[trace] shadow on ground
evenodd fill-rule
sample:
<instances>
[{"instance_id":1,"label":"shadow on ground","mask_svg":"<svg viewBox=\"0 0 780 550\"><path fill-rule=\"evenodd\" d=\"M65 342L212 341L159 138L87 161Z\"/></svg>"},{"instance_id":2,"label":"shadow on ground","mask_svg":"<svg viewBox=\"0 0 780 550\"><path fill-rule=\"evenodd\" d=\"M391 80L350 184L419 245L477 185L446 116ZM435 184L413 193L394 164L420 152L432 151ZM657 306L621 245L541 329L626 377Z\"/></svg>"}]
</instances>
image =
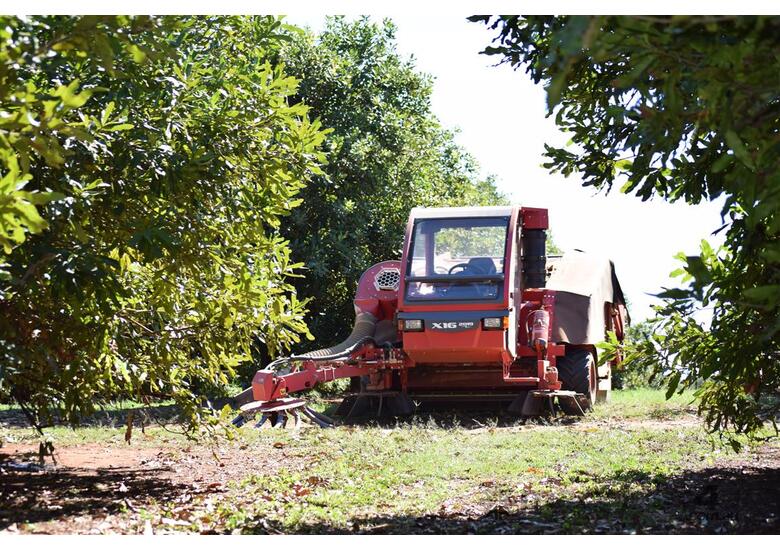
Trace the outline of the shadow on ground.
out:
<instances>
[{"instance_id":1,"label":"shadow on ground","mask_svg":"<svg viewBox=\"0 0 780 550\"><path fill-rule=\"evenodd\" d=\"M77 468L61 468L36 471L18 471L0 462L0 531L15 523L40 523L64 520L71 521L80 516L89 516L91 522L97 517L123 512L130 500L143 502L153 499L164 501L175 497L187 489L186 485L174 483L161 477L162 469L144 469L118 468L91 470L84 470Z\"/></svg>"},{"instance_id":2,"label":"shadow on ground","mask_svg":"<svg viewBox=\"0 0 780 550\"><path fill-rule=\"evenodd\" d=\"M300 523L289 526L268 517L242 518L240 526L245 533L388 533L419 534L666 533L780 534L780 448L766 445L752 455L726 459L716 467L699 469L695 464L681 474L650 476L641 470L626 470L610 477L591 480L586 472L577 472L576 486L568 486L559 479L547 478L532 486L509 485L485 490L477 500L467 495L453 494L436 513L423 516L378 514L371 517L357 517L345 528L326 523ZM223 492L222 486L231 476L216 484L208 483L217 471L230 470L231 464L219 464L204 474L203 461L177 462L178 468L158 468L158 463L142 462L146 467L94 468L62 467L28 471L18 469L21 464L34 462L34 455L0 455L0 531L14 524L35 523L37 532L69 532L88 530L107 516L119 514L128 507L143 508L151 502L164 503L187 497L188 506L197 506L190 495ZM286 450L273 448L278 455L268 457L269 463L246 465L246 455L236 455L236 473L247 467L256 471L268 471ZM191 472L199 472L207 481L197 486ZM137 533L138 525L127 527Z\"/></svg>"},{"instance_id":3,"label":"shadow on ground","mask_svg":"<svg viewBox=\"0 0 780 550\"><path fill-rule=\"evenodd\" d=\"M534 505L535 495L526 495L505 499L490 506L454 514L443 509L439 513L420 517L410 516L379 515L354 521L350 529L341 529L325 524L307 524L291 529L264 519L244 531L256 533L306 533L345 534L349 533L404 534L614 534L622 533L728 534L780 534L780 468L756 468L737 466L725 468L710 468L670 477L659 476L651 479L643 472L628 470L608 481L615 487L603 494L594 494L575 499L562 498Z\"/></svg>"},{"instance_id":4,"label":"shadow on ground","mask_svg":"<svg viewBox=\"0 0 780 550\"><path fill-rule=\"evenodd\" d=\"M265 518L247 519L243 525L244 533L312 533L335 534L363 533L406 534L523 534L584 533L780 534L780 469L737 464L729 467L703 469L669 477L661 476L650 477L644 472L628 470L612 478L597 480L608 490L574 499L561 498L537 504L543 497L531 493L496 498L494 504L476 505L452 513L443 506L439 513L422 516L400 515L381 515L353 520L348 530L325 524L303 524L289 527ZM166 480L162 469L115 468L89 471L64 468L51 471L16 471L0 467L0 531L15 523L38 523L37 532L47 532L46 522L62 521L73 526L79 516L88 516L93 524L98 518L123 511L131 500L138 507L149 501L169 502L192 490L191 486ZM68 531L67 525L51 526L54 532Z\"/></svg>"}]
</instances>

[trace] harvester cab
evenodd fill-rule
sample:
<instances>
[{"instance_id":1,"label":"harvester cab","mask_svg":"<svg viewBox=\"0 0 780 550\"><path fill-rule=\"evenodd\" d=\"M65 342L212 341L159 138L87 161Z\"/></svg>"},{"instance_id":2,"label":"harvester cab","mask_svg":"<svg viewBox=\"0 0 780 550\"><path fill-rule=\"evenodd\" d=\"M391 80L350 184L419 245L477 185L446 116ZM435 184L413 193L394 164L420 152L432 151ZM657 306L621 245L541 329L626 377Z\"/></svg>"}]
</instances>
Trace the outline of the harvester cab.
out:
<instances>
[{"instance_id":1,"label":"harvester cab","mask_svg":"<svg viewBox=\"0 0 780 550\"><path fill-rule=\"evenodd\" d=\"M521 293L515 291L522 278L518 268L522 264L520 234L517 229L518 209L509 207L414 209L411 214L401 268L403 275L400 286L397 316L405 353L417 365L441 365L460 366L498 364L512 361L517 355L517 316ZM537 286L544 271L543 250L529 250L528 259L537 255L542 261L537 263L537 280L531 281ZM530 248L544 246L543 239L527 243Z\"/></svg>"},{"instance_id":2,"label":"harvester cab","mask_svg":"<svg viewBox=\"0 0 780 550\"><path fill-rule=\"evenodd\" d=\"M620 340L629 319L624 299L611 261L577 252L550 259L546 258L547 209L508 207L414 208L409 217L401 260L381 262L368 269L359 280L354 302L356 317L351 335L336 346L278 360L255 374L251 388L239 396L242 406L235 423L240 425L259 413L258 427L268 422L279 426L305 418L323 427L333 422L291 394L346 376L352 379L352 394L343 401L336 414L355 417L371 413L410 414L418 404L475 401L507 402L509 411L529 416L556 411L554 403L567 414L582 414L597 401L609 397L612 364L597 365L596 345L612 330Z\"/></svg>"}]
</instances>

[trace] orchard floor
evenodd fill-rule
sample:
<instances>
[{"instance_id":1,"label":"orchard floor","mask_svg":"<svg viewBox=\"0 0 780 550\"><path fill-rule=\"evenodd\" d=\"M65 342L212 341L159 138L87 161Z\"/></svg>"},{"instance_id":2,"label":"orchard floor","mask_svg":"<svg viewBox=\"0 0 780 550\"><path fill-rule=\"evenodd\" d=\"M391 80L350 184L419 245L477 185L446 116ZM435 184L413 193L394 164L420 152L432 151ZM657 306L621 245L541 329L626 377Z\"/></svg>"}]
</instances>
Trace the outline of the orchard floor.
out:
<instances>
[{"instance_id":1,"label":"orchard floor","mask_svg":"<svg viewBox=\"0 0 780 550\"><path fill-rule=\"evenodd\" d=\"M52 428L56 462L38 463L36 437L13 410L0 411L0 533L15 533L431 533L576 533L780 533L780 445L775 441L745 444L739 453L706 433L685 396L666 401L661 392L639 390L614 393L612 401L580 419L564 418L523 423L500 415L435 414L377 424L342 425L331 430L304 428L299 431L242 429L236 441L194 442L172 432L176 424L136 427L128 445L121 411L80 430Z\"/></svg>"}]
</instances>

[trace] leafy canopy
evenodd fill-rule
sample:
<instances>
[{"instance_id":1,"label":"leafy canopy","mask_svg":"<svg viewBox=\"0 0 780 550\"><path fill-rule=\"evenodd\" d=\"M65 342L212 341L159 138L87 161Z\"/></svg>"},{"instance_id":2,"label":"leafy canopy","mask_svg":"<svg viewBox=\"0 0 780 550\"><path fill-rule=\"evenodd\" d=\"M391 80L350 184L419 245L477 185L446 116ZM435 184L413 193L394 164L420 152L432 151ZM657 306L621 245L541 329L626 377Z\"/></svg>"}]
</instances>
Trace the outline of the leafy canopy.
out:
<instances>
[{"instance_id":1,"label":"leafy canopy","mask_svg":"<svg viewBox=\"0 0 780 550\"><path fill-rule=\"evenodd\" d=\"M307 333L303 318L305 310L289 281L298 268L278 231L284 218L301 200L297 197L307 180L321 172L323 131L308 119L305 107L293 100L298 82L273 61L288 33L273 17L85 17L0 17L0 237L3 278L0 291L0 398L17 400L39 425L58 412L75 422L106 397L174 396L191 422L200 419L199 396L206 388L225 386L239 363L249 358L252 342L261 341L272 350L289 347Z\"/></svg>"},{"instance_id":2,"label":"leafy canopy","mask_svg":"<svg viewBox=\"0 0 780 550\"><path fill-rule=\"evenodd\" d=\"M492 181L479 179L477 163L454 141L453 133L443 128L431 110L432 79L416 70L412 59L405 59L397 52L393 22L372 23L367 17L350 22L342 18L329 18L321 34L301 33L283 48L281 57L289 73L300 80L297 97L311 108L310 114L332 130L323 146L329 158L324 174L316 177L301 194L303 201L284 226L283 233L290 240L294 258L306 264L306 277L295 284L301 296L312 297L313 316L309 325L320 347L348 334L355 316L352 301L359 277L368 267L379 261L400 258L405 227L411 207L503 204L507 200L497 191Z\"/></svg>"},{"instance_id":3,"label":"leafy canopy","mask_svg":"<svg viewBox=\"0 0 780 550\"><path fill-rule=\"evenodd\" d=\"M485 52L519 68L523 67L535 82L544 82L548 95L548 108L560 128L572 136L572 148L545 147L550 171L582 174L583 184L608 191L618 182L623 192L647 201L652 197L695 204L723 196L725 246L716 251L703 241L700 256L680 256L683 266L673 274L682 277L680 288L665 290L652 336L630 350L627 359L650 365L669 379L669 392L698 385L701 409L712 428L755 433L763 423L777 414L780 383L780 66L780 17L711 17L620 17L474 16L499 34ZM712 313L708 326L693 315L703 310ZM641 230L652 237L652 227Z\"/></svg>"}]
</instances>

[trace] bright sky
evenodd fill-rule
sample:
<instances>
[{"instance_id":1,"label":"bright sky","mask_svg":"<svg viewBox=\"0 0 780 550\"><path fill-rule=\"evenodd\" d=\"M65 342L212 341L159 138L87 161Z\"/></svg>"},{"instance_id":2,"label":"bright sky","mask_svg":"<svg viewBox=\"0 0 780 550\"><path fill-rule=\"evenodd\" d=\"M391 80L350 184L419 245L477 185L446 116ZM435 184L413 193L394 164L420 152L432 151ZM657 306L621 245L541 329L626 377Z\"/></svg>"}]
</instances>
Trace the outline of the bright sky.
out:
<instances>
[{"instance_id":1,"label":"bright sky","mask_svg":"<svg viewBox=\"0 0 780 550\"><path fill-rule=\"evenodd\" d=\"M468 22L460 15L441 14L436 16L390 16L398 27L397 38L399 51L406 56L414 56L417 68L436 77L431 107L445 126L460 129L456 140L478 160L484 174L495 174L499 189L509 195L513 204L549 208L551 230L557 245L564 250L577 249L610 257L614 261L619 280L630 303L632 320L638 321L652 315L651 304L656 302L650 294L675 283L667 275L679 265L673 257L678 251L695 254L702 238L717 241L709 234L720 226L720 203L692 206L654 201L644 203L634 197L621 195L615 190L608 196L596 195L592 189L582 187L579 176L552 175L542 168L544 144L565 145L568 138L557 130L553 120L546 118L545 92L541 85L535 85L524 72L516 72L507 66L492 66L496 59L478 54L490 41L494 35L486 26ZM319 30L323 23L323 17L289 16L287 22Z\"/></svg>"}]
</instances>

